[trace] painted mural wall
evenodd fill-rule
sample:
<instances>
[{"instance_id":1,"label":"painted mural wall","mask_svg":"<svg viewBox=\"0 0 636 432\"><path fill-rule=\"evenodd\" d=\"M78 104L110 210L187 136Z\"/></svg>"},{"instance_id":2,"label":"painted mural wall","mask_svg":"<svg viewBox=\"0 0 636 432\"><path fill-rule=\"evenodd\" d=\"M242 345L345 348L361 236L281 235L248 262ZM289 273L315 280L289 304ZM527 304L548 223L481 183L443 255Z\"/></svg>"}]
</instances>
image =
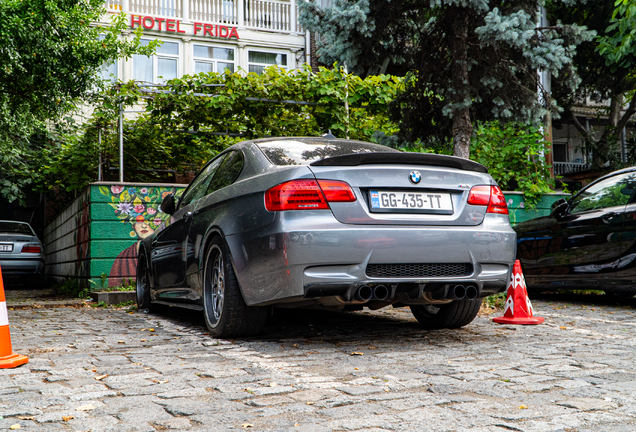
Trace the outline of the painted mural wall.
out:
<instances>
[{"instance_id":1,"label":"painted mural wall","mask_svg":"<svg viewBox=\"0 0 636 432\"><path fill-rule=\"evenodd\" d=\"M170 217L159 209L161 202L167 194L181 195L186 185L164 184L110 183L93 183L86 188L71 205L59 215L45 229L46 272L49 281L60 282L69 278L78 278L81 287L99 288L103 285L110 287L132 284L135 282L137 253L140 240L150 235Z\"/></svg>"},{"instance_id":2,"label":"painted mural wall","mask_svg":"<svg viewBox=\"0 0 636 432\"><path fill-rule=\"evenodd\" d=\"M569 199L572 194L562 193L553 193L544 195L533 210L528 209L525 204L523 192L512 192L504 191L504 195L506 199L509 211L509 217L512 226L524 221L540 217L549 215L551 211L551 207L554 202L561 198Z\"/></svg>"}]
</instances>

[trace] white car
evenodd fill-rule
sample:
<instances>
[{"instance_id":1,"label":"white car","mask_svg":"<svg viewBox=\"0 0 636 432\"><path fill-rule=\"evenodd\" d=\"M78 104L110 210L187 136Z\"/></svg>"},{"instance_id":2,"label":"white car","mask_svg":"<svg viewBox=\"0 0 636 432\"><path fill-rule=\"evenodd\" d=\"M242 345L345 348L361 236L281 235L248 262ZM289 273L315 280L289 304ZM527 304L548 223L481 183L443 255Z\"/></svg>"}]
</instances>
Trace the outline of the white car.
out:
<instances>
[{"instance_id":1,"label":"white car","mask_svg":"<svg viewBox=\"0 0 636 432\"><path fill-rule=\"evenodd\" d=\"M43 248L40 241L30 225L25 222L2 220L0 222L0 266L2 273L2 277L5 282L17 282L28 285L31 288L42 288L44 283L44 261Z\"/></svg>"}]
</instances>

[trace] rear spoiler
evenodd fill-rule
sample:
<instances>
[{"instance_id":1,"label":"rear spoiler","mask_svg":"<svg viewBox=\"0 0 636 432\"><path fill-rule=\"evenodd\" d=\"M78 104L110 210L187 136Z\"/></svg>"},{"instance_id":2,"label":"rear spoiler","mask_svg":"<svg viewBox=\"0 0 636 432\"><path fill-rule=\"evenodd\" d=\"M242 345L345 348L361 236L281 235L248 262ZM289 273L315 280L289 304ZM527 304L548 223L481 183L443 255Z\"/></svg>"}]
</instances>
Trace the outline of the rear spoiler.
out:
<instances>
[{"instance_id":1,"label":"rear spoiler","mask_svg":"<svg viewBox=\"0 0 636 432\"><path fill-rule=\"evenodd\" d=\"M324 159L311 163L310 166L355 166L371 164L397 164L420 165L439 166L483 173L488 173L487 168L476 162L458 157L428 153L390 152L372 152L368 153L358 153L332 157Z\"/></svg>"}]
</instances>

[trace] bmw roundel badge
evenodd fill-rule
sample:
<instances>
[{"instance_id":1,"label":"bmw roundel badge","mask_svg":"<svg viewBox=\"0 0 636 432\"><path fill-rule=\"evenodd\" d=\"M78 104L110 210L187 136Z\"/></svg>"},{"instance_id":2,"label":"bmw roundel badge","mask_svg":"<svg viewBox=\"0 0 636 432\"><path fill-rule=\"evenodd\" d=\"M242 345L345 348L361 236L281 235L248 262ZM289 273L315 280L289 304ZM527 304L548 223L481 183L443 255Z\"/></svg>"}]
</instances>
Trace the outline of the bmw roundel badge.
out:
<instances>
[{"instance_id":1,"label":"bmw roundel badge","mask_svg":"<svg viewBox=\"0 0 636 432\"><path fill-rule=\"evenodd\" d=\"M410 181L414 184L418 184L421 180L421 175L419 171L412 171L409 176Z\"/></svg>"}]
</instances>

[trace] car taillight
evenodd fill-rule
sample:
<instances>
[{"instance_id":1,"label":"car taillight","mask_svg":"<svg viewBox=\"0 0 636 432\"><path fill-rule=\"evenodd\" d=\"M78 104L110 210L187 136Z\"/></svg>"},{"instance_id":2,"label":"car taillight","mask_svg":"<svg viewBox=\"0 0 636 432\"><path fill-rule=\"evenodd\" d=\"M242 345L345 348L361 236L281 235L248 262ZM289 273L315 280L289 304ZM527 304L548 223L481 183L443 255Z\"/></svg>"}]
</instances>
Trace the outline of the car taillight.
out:
<instances>
[{"instance_id":1,"label":"car taillight","mask_svg":"<svg viewBox=\"0 0 636 432\"><path fill-rule=\"evenodd\" d=\"M327 202L352 202L356 201L355 195L349 184L341 181L327 180L318 180L318 183L324 194L326 198Z\"/></svg>"},{"instance_id":2,"label":"car taillight","mask_svg":"<svg viewBox=\"0 0 636 432\"><path fill-rule=\"evenodd\" d=\"M41 247L39 246L30 245L26 245L22 247L22 253L41 253Z\"/></svg>"},{"instance_id":3,"label":"car taillight","mask_svg":"<svg viewBox=\"0 0 636 432\"><path fill-rule=\"evenodd\" d=\"M497 186L480 185L472 187L469 193L467 203L473 205L488 206L486 213L508 214L508 210L505 198L500 188Z\"/></svg>"},{"instance_id":4,"label":"car taillight","mask_svg":"<svg viewBox=\"0 0 636 432\"><path fill-rule=\"evenodd\" d=\"M356 200L355 196L349 185L344 182L329 180L293 180L281 184L267 190L265 194L265 204L268 211L306 210L329 209L328 202L351 202Z\"/></svg>"}]
</instances>

